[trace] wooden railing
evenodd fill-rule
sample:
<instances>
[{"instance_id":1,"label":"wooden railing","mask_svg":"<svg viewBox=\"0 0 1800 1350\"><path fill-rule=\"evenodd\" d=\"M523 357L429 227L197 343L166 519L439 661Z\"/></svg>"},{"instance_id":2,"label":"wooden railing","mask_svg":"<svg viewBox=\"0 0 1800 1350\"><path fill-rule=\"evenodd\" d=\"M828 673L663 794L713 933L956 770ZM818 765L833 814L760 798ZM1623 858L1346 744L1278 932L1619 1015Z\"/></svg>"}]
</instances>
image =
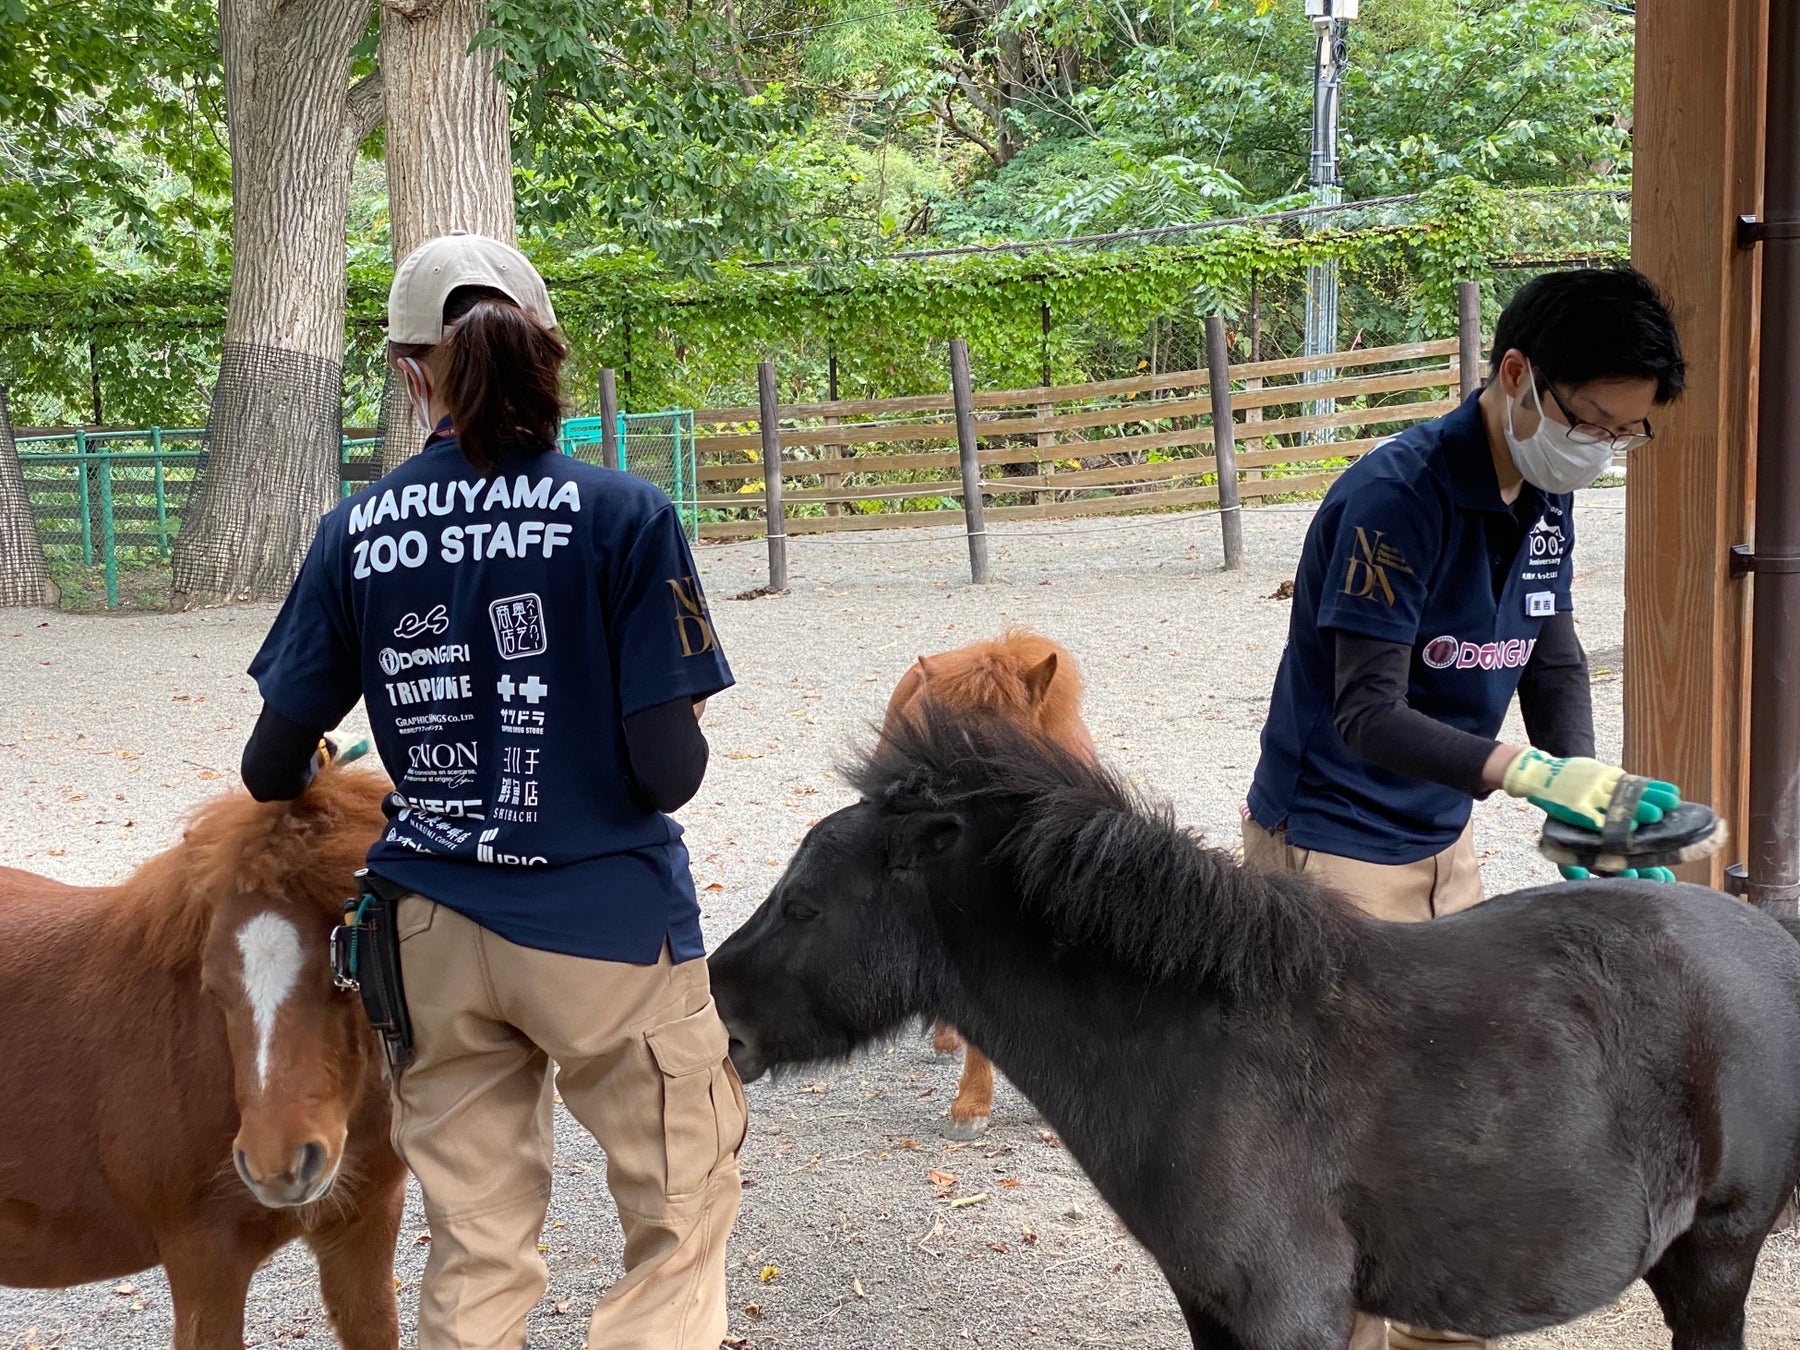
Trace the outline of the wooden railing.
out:
<instances>
[{"instance_id":1,"label":"wooden railing","mask_svg":"<svg viewBox=\"0 0 1800 1350\"><path fill-rule=\"evenodd\" d=\"M1218 501L1211 389L1206 370L1187 370L1062 386L973 392L975 459L985 471L979 483L989 520L1063 518L1212 505ZM1449 412L1460 400L1459 341L1451 339L1231 366L1230 398L1239 496L1245 499L1313 492L1328 486L1347 463L1405 426ZM960 521L965 517L952 389L941 394L779 405L776 418L781 510L787 535L909 527ZM696 442L703 538L747 538L766 533L768 448L757 407L698 410Z\"/></svg>"}]
</instances>

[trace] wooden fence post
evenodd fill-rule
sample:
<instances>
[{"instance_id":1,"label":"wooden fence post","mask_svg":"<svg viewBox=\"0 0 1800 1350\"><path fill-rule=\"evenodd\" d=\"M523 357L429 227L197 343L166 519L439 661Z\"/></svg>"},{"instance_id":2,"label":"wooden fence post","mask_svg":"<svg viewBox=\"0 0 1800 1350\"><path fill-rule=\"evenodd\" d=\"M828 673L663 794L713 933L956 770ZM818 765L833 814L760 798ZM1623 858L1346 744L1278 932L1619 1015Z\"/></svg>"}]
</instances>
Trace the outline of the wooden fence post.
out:
<instances>
[{"instance_id":1,"label":"wooden fence post","mask_svg":"<svg viewBox=\"0 0 1800 1350\"><path fill-rule=\"evenodd\" d=\"M991 580L984 519L984 507L972 397L971 377L966 342L959 338L950 341L950 357L953 398L972 579L974 584L985 584Z\"/></svg>"},{"instance_id":2,"label":"wooden fence post","mask_svg":"<svg viewBox=\"0 0 1800 1350\"><path fill-rule=\"evenodd\" d=\"M1460 397L1465 398L1481 385L1481 295L1479 282L1463 281L1458 284Z\"/></svg>"},{"instance_id":3,"label":"wooden fence post","mask_svg":"<svg viewBox=\"0 0 1800 1350\"><path fill-rule=\"evenodd\" d=\"M602 423L602 457L604 466L616 470L621 468L620 448L618 434L618 406L615 371L609 367L600 370L600 412Z\"/></svg>"},{"instance_id":4,"label":"wooden fence post","mask_svg":"<svg viewBox=\"0 0 1800 1350\"><path fill-rule=\"evenodd\" d=\"M788 588L785 521L782 499L782 461L779 430L779 410L775 370L772 362L764 361L758 364L760 420L765 491L766 532L769 561L769 591L785 592Z\"/></svg>"},{"instance_id":5,"label":"wooden fence post","mask_svg":"<svg viewBox=\"0 0 1800 1350\"><path fill-rule=\"evenodd\" d=\"M1214 314L1205 320L1214 439L1214 451L1223 542L1224 568L1235 571L1243 565L1242 525L1235 455L1235 444L1230 392L1229 352L1223 317Z\"/></svg>"},{"instance_id":6,"label":"wooden fence post","mask_svg":"<svg viewBox=\"0 0 1800 1350\"><path fill-rule=\"evenodd\" d=\"M839 399L838 360L836 354L832 353L828 358L828 401L836 403ZM841 492L843 479L839 474L827 473L822 475L822 485L829 492ZM841 445L832 445L821 448L820 458L834 460L843 457L845 447ZM829 499L824 506L826 516L839 516L842 511L841 503ZM835 415L824 417L825 426L838 426L842 419Z\"/></svg>"}]
</instances>

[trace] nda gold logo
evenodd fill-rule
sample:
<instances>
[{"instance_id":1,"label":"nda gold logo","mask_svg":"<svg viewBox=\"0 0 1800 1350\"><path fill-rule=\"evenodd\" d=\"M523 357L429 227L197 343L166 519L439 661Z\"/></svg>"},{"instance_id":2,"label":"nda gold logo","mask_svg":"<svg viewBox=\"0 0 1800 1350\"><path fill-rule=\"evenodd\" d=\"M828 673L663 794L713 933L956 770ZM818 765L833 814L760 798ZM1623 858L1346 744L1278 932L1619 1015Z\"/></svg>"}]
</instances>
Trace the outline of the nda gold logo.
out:
<instances>
[{"instance_id":1,"label":"nda gold logo","mask_svg":"<svg viewBox=\"0 0 1800 1350\"><path fill-rule=\"evenodd\" d=\"M716 649L717 642L704 599L693 578L668 579L676 604L676 621L684 657L694 656Z\"/></svg>"},{"instance_id":2,"label":"nda gold logo","mask_svg":"<svg viewBox=\"0 0 1800 1350\"><path fill-rule=\"evenodd\" d=\"M1353 551L1347 563L1343 594L1356 598L1374 598L1379 596L1389 607L1396 603L1396 596L1388 576L1389 569L1409 574L1411 570L1396 550L1381 542L1384 531L1367 532L1363 527L1354 527L1355 539Z\"/></svg>"}]
</instances>

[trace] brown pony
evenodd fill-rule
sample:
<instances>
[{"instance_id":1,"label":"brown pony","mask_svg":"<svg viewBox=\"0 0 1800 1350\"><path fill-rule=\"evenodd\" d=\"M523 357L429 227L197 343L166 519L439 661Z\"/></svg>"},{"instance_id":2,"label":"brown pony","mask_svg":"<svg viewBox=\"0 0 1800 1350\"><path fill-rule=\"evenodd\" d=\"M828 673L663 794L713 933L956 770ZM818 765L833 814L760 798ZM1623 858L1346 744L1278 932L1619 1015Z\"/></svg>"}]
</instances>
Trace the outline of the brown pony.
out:
<instances>
[{"instance_id":1,"label":"brown pony","mask_svg":"<svg viewBox=\"0 0 1800 1350\"><path fill-rule=\"evenodd\" d=\"M317 1257L324 1305L344 1350L395 1350L399 1331L392 1273L405 1173L388 1140L389 1102L379 1048L356 995L335 990L329 968L329 935L368 846L386 825L380 804L389 786L378 774L335 768L323 771L297 802L258 804L241 791L203 805L180 842L113 887L76 888L14 869L0 869L0 985L8 1002L0 1023L0 1092L8 1124L0 1139L0 1284L50 1288L119 1277L161 1264L172 1286L176 1350L242 1350L246 1292L253 1272L287 1241L303 1238Z\"/></svg>"},{"instance_id":2,"label":"brown pony","mask_svg":"<svg viewBox=\"0 0 1800 1350\"><path fill-rule=\"evenodd\" d=\"M1001 713L1022 726L1034 728L1061 745L1097 764L1097 750L1079 711L1083 684L1073 657L1057 643L1030 630L1009 627L999 640L979 642L945 653L920 657L898 683L885 712L884 729L893 727L898 718L928 699L955 710L981 710ZM974 1045L966 1045L957 1029L939 1021L934 1031L933 1048L945 1055L964 1049L963 1071L944 1134L954 1140L974 1139L985 1133L991 1112L993 1081L992 1064Z\"/></svg>"}]
</instances>

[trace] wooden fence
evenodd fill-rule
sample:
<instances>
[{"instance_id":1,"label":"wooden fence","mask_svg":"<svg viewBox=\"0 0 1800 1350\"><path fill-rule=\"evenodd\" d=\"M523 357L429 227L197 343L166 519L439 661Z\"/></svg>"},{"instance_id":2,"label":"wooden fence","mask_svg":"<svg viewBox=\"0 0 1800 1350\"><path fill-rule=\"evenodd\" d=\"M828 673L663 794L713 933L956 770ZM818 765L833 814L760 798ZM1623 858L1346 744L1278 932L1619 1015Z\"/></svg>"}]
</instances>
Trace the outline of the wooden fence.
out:
<instances>
[{"instance_id":1,"label":"wooden fence","mask_svg":"<svg viewBox=\"0 0 1800 1350\"><path fill-rule=\"evenodd\" d=\"M695 415L702 539L770 538L772 575L788 536L968 522L972 539L985 528L969 508L973 487L963 466L977 464L986 521L1057 519L1215 506L1220 503L1212 382L1206 369L1159 373L1072 385L965 391L974 415L965 446L959 439L955 388L924 396L775 405L773 370L764 368L765 405L699 410ZM1246 501L1320 492L1356 457L1407 426L1449 412L1461 399L1464 370L1473 369L1470 334L1458 338L1229 366L1229 387L1219 405L1231 424L1236 496ZM774 405L772 427L762 409Z\"/></svg>"}]
</instances>

